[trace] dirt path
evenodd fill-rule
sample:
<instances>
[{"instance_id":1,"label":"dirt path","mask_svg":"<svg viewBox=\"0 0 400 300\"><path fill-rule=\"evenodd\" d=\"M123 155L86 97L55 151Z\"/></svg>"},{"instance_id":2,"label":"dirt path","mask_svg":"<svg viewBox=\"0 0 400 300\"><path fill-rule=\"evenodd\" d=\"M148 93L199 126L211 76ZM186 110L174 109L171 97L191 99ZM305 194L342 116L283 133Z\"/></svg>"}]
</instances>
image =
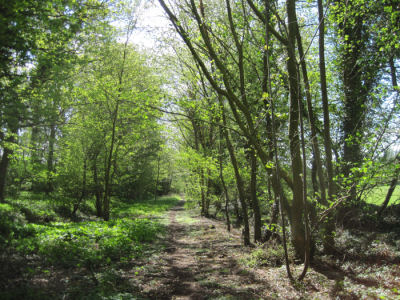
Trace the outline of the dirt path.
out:
<instances>
[{"instance_id":1,"label":"dirt path","mask_svg":"<svg viewBox=\"0 0 400 300\"><path fill-rule=\"evenodd\" d=\"M142 295L151 299L264 299L278 297L278 291L270 286L267 280L258 274L242 268L238 263L240 256L247 250L240 245L240 236L238 232L228 233L223 223L218 221L201 217L183 209L183 200L179 205L170 211L169 216L168 236L166 242L166 250L158 257L154 257L145 266L141 276L142 286Z\"/></svg>"},{"instance_id":2,"label":"dirt path","mask_svg":"<svg viewBox=\"0 0 400 300\"><path fill-rule=\"evenodd\" d=\"M241 299L247 300L252 299L378 299L379 293L385 293L386 288L376 281L366 283L366 279L349 274L337 267L334 272L323 264L311 267L304 281L300 283L290 284L284 266L273 267L268 264L251 267L251 261L256 259L253 253L258 253L257 259L262 257L270 263L277 257L283 258L282 253L271 254L274 250L270 248L250 248L241 246L241 239L239 231L227 232L225 224L220 221L199 216L198 211L190 210L185 210L183 201L168 213L169 222L167 235L163 242L165 248L141 263L140 268L132 283L136 288L139 299ZM291 264L291 270L299 275L302 269L302 264ZM355 295L354 289L358 289Z\"/></svg>"},{"instance_id":3,"label":"dirt path","mask_svg":"<svg viewBox=\"0 0 400 300\"><path fill-rule=\"evenodd\" d=\"M227 232L225 224L221 221L201 217L197 211L183 209L183 201L168 213L169 222L167 235L163 242L165 246L163 251L159 251L142 263L133 283L137 288L139 299L257 299L378 299L378 295L387 293L388 289L376 280L372 281L362 278L343 270L338 267L334 270L327 268L325 264L312 265L304 281L300 283L290 284L284 266L275 267L270 264L252 267L250 262L255 260L254 253L262 257L270 263L277 257L283 258L282 253L271 254L274 250L270 248L250 248L241 246L241 239L239 231ZM291 264L291 270L299 275L302 269L302 264ZM353 290L357 288L357 295Z\"/></svg>"}]
</instances>

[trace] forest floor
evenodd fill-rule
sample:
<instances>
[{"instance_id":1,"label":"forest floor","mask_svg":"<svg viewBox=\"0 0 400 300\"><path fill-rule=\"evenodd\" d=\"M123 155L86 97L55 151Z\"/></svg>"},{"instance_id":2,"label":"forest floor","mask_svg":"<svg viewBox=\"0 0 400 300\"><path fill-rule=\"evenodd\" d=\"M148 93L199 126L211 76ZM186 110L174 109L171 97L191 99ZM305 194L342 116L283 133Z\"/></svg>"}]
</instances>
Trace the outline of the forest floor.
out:
<instances>
[{"instance_id":1,"label":"forest floor","mask_svg":"<svg viewBox=\"0 0 400 300\"><path fill-rule=\"evenodd\" d=\"M303 282L290 283L283 262L282 245L275 241L247 248L242 245L240 229L234 228L228 233L224 221L200 216L198 209L187 208L185 201L160 199L145 205L146 202L123 206L115 212L118 218L125 217L124 221L68 223L50 223L37 227L37 234L24 241L34 241L49 238L46 245L39 250L23 251L18 247L9 249L0 255L0 299L109 299L117 300L140 299L323 299L400 299L400 250L399 225L385 233L368 230L364 232L359 230L337 229L336 245L342 254L334 256L328 256L317 253ZM135 224L139 225L137 233L158 230L156 237L141 244L141 254L134 257L122 257L120 247L125 245L125 237ZM291 270L297 276L301 273L303 265L291 255ZM22 240L18 245L30 246Z\"/></svg>"},{"instance_id":2,"label":"forest floor","mask_svg":"<svg viewBox=\"0 0 400 300\"><path fill-rule=\"evenodd\" d=\"M213 219L201 217L194 211L183 210L183 201L169 212L168 233L165 250L143 263L141 272L136 276L137 283L140 288L140 293L143 297L151 299L400 299L399 293L400 287L400 264L387 264L377 261L358 263L354 261L348 264L321 258L315 261L309 270L305 280L301 283L293 284L288 280L284 266L275 267L265 266L249 267L248 262L254 257L254 253L266 252L270 249L242 247L240 233L236 228L227 233L226 226L223 222ZM298 263L291 266L295 274L300 274L303 266ZM357 275L357 268L362 268L363 273Z\"/></svg>"}]
</instances>

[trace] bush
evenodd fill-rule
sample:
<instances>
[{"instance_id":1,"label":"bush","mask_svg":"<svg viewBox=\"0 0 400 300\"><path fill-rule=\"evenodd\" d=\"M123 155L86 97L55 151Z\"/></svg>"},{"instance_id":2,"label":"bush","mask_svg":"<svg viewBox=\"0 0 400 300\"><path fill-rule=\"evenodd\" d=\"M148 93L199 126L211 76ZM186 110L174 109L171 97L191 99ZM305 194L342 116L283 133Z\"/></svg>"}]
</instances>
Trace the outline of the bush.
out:
<instances>
[{"instance_id":1,"label":"bush","mask_svg":"<svg viewBox=\"0 0 400 300\"><path fill-rule=\"evenodd\" d=\"M31 225L26 223L24 216L17 210L8 204L0 204L0 248L10 244L13 240L18 239L22 239L31 236L35 235L35 230Z\"/></svg>"},{"instance_id":2,"label":"bush","mask_svg":"<svg viewBox=\"0 0 400 300\"><path fill-rule=\"evenodd\" d=\"M248 255L242 259L242 263L250 267L256 267L265 266L274 267L278 267L282 266L285 262L285 257L283 245L275 240L272 240L264 245L260 246L255 249ZM294 253L293 249L289 248L288 250L289 260L292 261L294 260Z\"/></svg>"}]
</instances>

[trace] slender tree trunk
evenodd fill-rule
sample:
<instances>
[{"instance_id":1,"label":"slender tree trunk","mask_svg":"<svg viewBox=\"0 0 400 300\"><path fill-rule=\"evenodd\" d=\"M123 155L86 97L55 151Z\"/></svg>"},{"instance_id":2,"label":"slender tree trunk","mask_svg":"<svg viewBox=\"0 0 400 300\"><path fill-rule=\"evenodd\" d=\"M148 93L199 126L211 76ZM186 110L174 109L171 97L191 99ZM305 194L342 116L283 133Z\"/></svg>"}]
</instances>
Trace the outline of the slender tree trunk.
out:
<instances>
[{"instance_id":1,"label":"slender tree trunk","mask_svg":"<svg viewBox=\"0 0 400 300\"><path fill-rule=\"evenodd\" d=\"M381 207L378 212L378 216L380 216L386 208L387 207L389 203L393 193L397 185L399 176L400 174L400 152L396 157L396 164L397 164L394 176L390 184L385 200L382 204ZM394 63L393 57L390 57L389 62L390 69L391 73L392 85L394 89L398 87L396 72L396 69ZM398 93L399 93L397 89L396 91Z\"/></svg>"},{"instance_id":2,"label":"slender tree trunk","mask_svg":"<svg viewBox=\"0 0 400 300\"><path fill-rule=\"evenodd\" d=\"M96 204L95 202L96 210L96 214L98 217L102 217L103 215L102 206L103 208L102 201L102 186L99 182L98 176L97 161L98 153L97 153L94 155L92 168L93 170L93 178L95 191Z\"/></svg>"},{"instance_id":3,"label":"slender tree trunk","mask_svg":"<svg viewBox=\"0 0 400 300\"><path fill-rule=\"evenodd\" d=\"M36 176L39 172L41 163L40 154L39 137L40 133L39 127L36 125L39 121L38 122L37 116L38 112L34 112L38 110L39 109L34 107L33 111L33 115L34 125L31 130L30 145L31 150L30 152L32 168L32 175L31 173L32 179L32 183L31 187L32 191L36 192L41 191L40 186L38 180Z\"/></svg>"},{"instance_id":4,"label":"slender tree trunk","mask_svg":"<svg viewBox=\"0 0 400 300\"><path fill-rule=\"evenodd\" d=\"M234 206L234 210L236 218L235 227L239 227L243 222L243 219L241 214L240 211L238 204L238 195L236 192L234 196L234 201L232 202Z\"/></svg>"},{"instance_id":5,"label":"slender tree trunk","mask_svg":"<svg viewBox=\"0 0 400 300\"><path fill-rule=\"evenodd\" d=\"M244 226L243 235L244 245L246 246L250 245L250 232L249 227L248 212L247 205L245 197L245 192L243 180L240 174L238 165L234 149L230 139L229 134L224 127L223 132L225 138L229 154L230 154L231 162L234 170L236 182L237 187L239 195L239 200L242 207L242 214ZM219 100L222 112L223 124L226 128L226 118L221 96Z\"/></svg>"},{"instance_id":6,"label":"slender tree trunk","mask_svg":"<svg viewBox=\"0 0 400 300\"><path fill-rule=\"evenodd\" d=\"M160 168L160 160L161 156L159 154L157 161L157 175L155 187L154 192L154 199L156 202L157 198L158 186L159 182Z\"/></svg>"},{"instance_id":7,"label":"slender tree trunk","mask_svg":"<svg viewBox=\"0 0 400 300\"><path fill-rule=\"evenodd\" d=\"M243 233L244 245L247 245L246 246L250 245L250 235L248 215L247 206L245 195L244 184L241 176L239 172L239 169L234 151L234 150L229 137L227 133L225 133L225 138L227 142L228 151L229 151L231 157L232 167L233 165L236 181L237 187L239 195L239 199L242 209L242 214L244 229Z\"/></svg>"},{"instance_id":8,"label":"slender tree trunk","mask_svg":"<svg viewBox=\"0 0 400 300\"><path fill-rule=\"evenodd\" d=\"M304 267L302 272L298 280L302 280L305 276L307 272L309 265L311 257L310 253L311 245L311 240L309 222L308 223L309 218L307 196L307 171L306 158L305 135L304 121L303 114L304 116L303 107L301 104L301 99L299 96L298 100L299 110L300 132L300 137L302 153L302 167L303 197L304 219L305 238L304 244L305 242L304 251Z\"/></svg>"},{"instance_id":9,"label":"slender tree trunk","mask_svg":"<svg viewBox=\"0 0 400 300\"><path fill-rule=\"evenodd\" d=\"M251 148L250 153L250 160L251 172L250 187L251 201L254 214L254 241L256 242L260 242L261 240L261 216L258 198L257 197L257 159L256 154L253 148Z\"/></svg>"},{"instance_id":10,"label":"slender tree trunk","mask_svg":"<svg viewBox=\"0 0 400 300\"><path fill-rule=\"evenodd\" d=\"M323 109L323 116L324 124L323 131L325 151L326 161L326 166L328 178L328 198L331 202L336 192L335 185L333 180L334 176L333 165L332 151L330 129L330 121L329 106L327 88L326 72L325 53L325 26L323 6L322 0L318 0L318 10L320 27L319 28L319 59L320 79L321 97Z\"/></svg>"},{"instance_id":11,"label":"slender tree trunk","mask_svg":"<svg viewBox=\"0 0 400 300\"><path fill-rule=\"evenodd\" d=\"M205 192L204 189L205 182L204 175L204 171L202 168L200 171L200 183L201 201L201 215L207 217L206 208Z\"/></svg>"},{"instance_id":12,"label":"slender tree trunk","mask_svg":"<svg viewBox=\"0 0 400 300\"><path fill-rule=\"evenodd\" d=\"M224 206L226 220L227 230L229 233L231 230L231 225L229 211L229 205L230 201L228 191L224 180L222 175L222 182L224 191L225 199L225 208Z\"/></svg>"},{"instance_id":13,"label":"slender tree trunk","mask_svg":"<svg viewBox=\"0 0 400 300\"><path fill-rule=\"evenodd\" d=\"M231 228L229 212L229 202L230 204L228 190L224 179L223 172L223 166L222 155L223 151L222 148L222 144L221 146L223 136L222 131L223 130L220 125L219 131L220 129L220 136L219 155L219 174L223 189L225 198L225 213L226 219L227 229L230 233Z\"/></svg>"},{"instance_id":14,"label":"slender tree trunk","mask_svg":"<svg viewBox=\"0 0 400 300\"><path fill-rule=\"evenodd\" d=\"M323 111L324 126L323 129L324 145L325 149L326 163L328 190L328 199L331 203L333 201L336 193L336 187L333 180L334 176L331 140L330 131L330 119L327 86L326 74L325 51L325 25L324 12L322 0L318 0L318 12L320 28L319 29L319 58L320 80L321 96ZM325 252L330 253L334 252L335 241L333 232L335 228L333 212L328 215L328 216L324 226L325 227L323 239L323 244Z\"/></svg>"},{"instance_id":15,"label":"slender tree trunk","mask_svg":"<svg viewBox=\"0 0 400 300\"><path fill-rule=\"evenodd\" d=\"M81 195L80 196L76 203L74 205L72 213L72 216L75 217L78 210L82 202L86 196L87 191L86 191L87 173L87 158L84 159L83 168L82 187Z\"/></svg>"},{"instance_id":16,"label":"slender tree trunk","mask_svg":"<svg viewBox=\"0 0 400 300\"><path fill-rule=\"evenodd\" d=\"M400 161L398 158L397 163L398 165L393 178L391 182L386 196L384 201L381 206L378 212L378 216L380 216L386 208L387 207L389 203L393 193L396 187L398 182L398 178L400 174Z\"/></svg>"},{"instance_id":17,"label":"slender tree trunk","mask_svg":"<svg viewBox=\"0 0 400 300\"><path fill-rule=\"evenodd\" d=\"M3 153L0 163L0 203L4 203L5 199L5 192L7 173L8 167L11 155L13 154L13 150L7 147L5 147L4 146ZM6 141L10 143L14 143L14 139L15 138L11 137L6 140Z\"/></svg>"},{"instance_id":18,"label":"slender tree trunk","mask_svg":"<svg viewBox=\"0 0 400 300\"><path fill-rule=\"evenodd\" d=\"M392 55L389 59L389 63L390 69L391 74L392 86L394 89L398 87L397 77L396 72L396 66L395 68L394 59ZM398 91L397 89L397 93L399 93Z\"/></svg>"},{"instance_id":19,"label":"slender tree trunk","mask_svg":"<svg viewBox=\"0 0 400 300\"><path fill-rule=\"evenodd\" d=\"M305 88L307 104L308 119L309 119L311 131L311 139L313 150L314 158L314 162L316 169L318 177L319 188L320 192L320 197L317 198L323 205L327 205L326 195L325 180L323 173L322 166L320 150L317 137L317 132L315 122L315 118L313 110L310 85L308 77L306 61L305 60L305 54L303 48L302 41L299 29L297 24L296 36L298 47L299 55L301 60L300 62L302 73L303 80Z\"/></svg>"},{"instance_id":20,"label":"slender tree trunk","mask_svg":"<svg viewBox=\"0 0 400 300\"><path fill-rule=\"evenodd\" d=\"M264 15L265 19L265 39L266 43L263 54L263 74L262 91L264 95L269 95L264 100L266 115L268 142L268 147L269 151L268 155L260 155L261 151L257 149L261 160L264 165L271 163L275 164L273 168L267 168L268 180L268 190L269 198L272 199L271 186L274 193L274 203L272 209L272 214L269 228L265 230L263 238L264 242L268 241L276 230L279 214L280 201L290 218L291 213L289 204L283 192L280 180L280 171L277 149L278 149L277 144L276 129L274 111L274 102L272 101L271 94L270 62L270 58L272 51L272 44L270 38L270 16L271 14L268 0L264 1L265 7ZM247 1L251 4L254 2Z\"/></svg>"},{"instance_id":21,"label":"slender tree trunk","mask_svg":"<svg viewBox=\"0 0 400 300\"><path fill-rule=\"evenodd\" d=\"M54 124L53 123L50 127L49 148L47 164L47 185L46 194L52 193L53 189L53 182L54 162L54 148L55 140L56 128Z\"/></svg>"},{"instance_id":22,"label":"slender tree trunk","mask_svg":"<svg viewBox=\"0 0 400 300\"><path fill-rule=\"evenodd\" d=\"M119 101L117 101L116 107L114 112L113 115L113 123L112 128L111 143L108 155L105 173L104 191L103 208L103 219L108 222L110 215L110 197L111 179L111 175L110 177L111 171L113 154L115 142L116 130L116 126L118 114L119 106Z\"/></svg>"},{"instance_id":23,"label":"slender tree trunk","mask_svg":"<svg viewBox=\"0 0 400 300\"><path fill-rule=\"evenodd\" d=\"M300 153L299 122L299 86L295 50L297 26L295 0L287 0L286 4L288 17L288 27L289 31L288 36L288 44L287 48L288 58L287 65L289 80L290 97L289 126L289 143L291 158L291 162L293 182L293 199L291 211L292 239L293 245L298 256L303 256L305 251L305 237L303 219L304 208L303 199L303 184L301 176L302 172L302 161Z\"/></svg>"},{"instance_id":24,"label":"slender tree trunk","mask_svg":"<svg viewBox=\"0 0 400 300\"><path fill-rule=\"evenodd\" d=\"M208 214L206 210L206 197L204 188L205 186L205 181L204 170L201 166L200 168L199 166L198 171L200 175L200 189L201 203L200 201L201 209L201 215L204 216L208 217ZM194 134L194 146L196 151L199 152L200 150L200 130L198 126L196 119L192 119L191 122Z\"/></svg>"},{"instance_id":25,"label":"slender tree trunk","mask_svg":"<svg viewBox=\"0 0 400 300\"><path fill-rule=\"evenodd\" d=\"M315 159L312 160L311 175L311 179L314 193L314 197L317 197L317 195L319 191L317 176L317 165L315 161Z\"/></svg>"},{"instance_id":26,"label":"slender tree trunk","mask_svg":"<svg viewBox=\"0 0 400 300\"><path fill-rule=\"evenodd\" d=\"M206 195L205 202L205 208L206 216L208 217L210 215L209 211L211 196L210 198L211 186L211 173L210 169L207 169L207 183L206 185L207 189L205 195Z\"/></svg>"}]
</instances>

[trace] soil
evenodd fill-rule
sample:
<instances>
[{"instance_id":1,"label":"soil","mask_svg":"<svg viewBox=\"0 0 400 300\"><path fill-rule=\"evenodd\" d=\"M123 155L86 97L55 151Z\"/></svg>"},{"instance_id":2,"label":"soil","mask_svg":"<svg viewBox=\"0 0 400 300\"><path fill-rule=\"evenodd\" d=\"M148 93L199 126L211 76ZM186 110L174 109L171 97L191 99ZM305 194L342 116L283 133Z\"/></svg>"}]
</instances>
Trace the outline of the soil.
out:
<instances>
[{"instance_id":1,"label":"soil","mask_svg":"<svg viewBox=\"0 0 400 300\"><path fill-rule=\"evenodd\" d=\"M183 200L179 205L170 211L169 216L168 237L166 243L167 247L160 258L150 261L146 268L154 269L152 273L144 272L142 280L147 283L143 284L142 294L152 299L214 299L222 296L226 299L258 299L263 297L259 292L265 289L264 283L256 279L254 275L240 268L232 253L236 249L242 248L238 231L227 233L223 223L218 221L198 216L188 218L183 208ZM178 221L177 218L186 217L191 224L186 224Z\"/></svg>"},{"instance_id":2,"label":"soil","mask_svg":"<svg viewBox=\"0 0 400 300\"><path fill-rule=\"evenodd\" d=\"M400 299L395 287L400 287L396 277L387 278L386 282L369 274L358 274L346 268L345 264L341 267L322 259L316 260L313 264L303 282L292 284L287 278L285 266L274 267L260 266L253 268L246 266L244 261L254 249L242 246L240 231L234 228L230 233L226 229L226 225L221 221L200 216L193 211L183 210L184 201L169 212L169 224L165 250L145 263L141 272L135 277L140 286L140 295L149 299L280 299L390 299ZM292 264L291 268L295 274L301 274L302 264ZM353 263L352 268L361 266ZM400 275L396 268L395 276Z\"/></svg>"}]
</instances>

